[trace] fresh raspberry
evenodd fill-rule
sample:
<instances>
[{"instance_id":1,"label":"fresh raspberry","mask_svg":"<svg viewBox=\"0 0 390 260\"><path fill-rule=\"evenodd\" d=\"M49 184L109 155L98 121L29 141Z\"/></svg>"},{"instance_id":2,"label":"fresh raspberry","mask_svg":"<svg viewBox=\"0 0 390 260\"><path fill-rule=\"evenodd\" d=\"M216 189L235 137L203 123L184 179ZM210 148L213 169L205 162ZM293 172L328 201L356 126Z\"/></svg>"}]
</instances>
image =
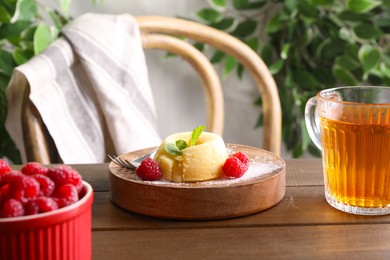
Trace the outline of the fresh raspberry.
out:
<instances>
[{"instance_id":1,"label":"fresh raspberry","mask_svg":"<svg viewBox=\"0 0 390 260\"><path fill-rule=\"evenodd\" d=\"M37 181L33 178L32 177L20 174L21 175L16 175L11 179L10 184L10 195L11 197L24 203L29 199L35 198L38 194L40 190L40 186L38 181Z\"/></svg>"},{"instance_id":2,"label":"fresh raspberry","mask_svg":"<svg viewBox=\"0 0 390 260\"><path fill-rule=\"evenodd\" d=\"M78 201L78 199L79 201L78 192L75 186L71 184L66 184L57 189L58 190L54 193L53 197L54 196L59 208L61 208L72 204Z\"/></svg>"},{"instance_id":3,"label":"fresh raspberry","mask_svg":"<svg viewBox=\"0 0 390 260\"><path fill-rule=\"evenodd\" d=\"M222 170L225 176L231 178L239 178L246 172L247 168L237 157L233 156L232 156L227 159L226 160L222 168Z\"/></svg>"},{"instance_id":4,"label":"fresh raspberry","mask_svg":"<svg viewBox=\"0 0 390 260\"><path fill-rule=\"evenodd\" d=\"M25 213L23 214L28 215L35 215L39 213L39 207L37 203L36 204L35 199L32 199L28 201L24 204L24 209Z\"/></svg>"},{"instance_id":5,"label":"fresh raspberry","mask_svg":"<svg viewBox=\"0 0 390 260\"><path fill-rule=\"evenodd\" d=\"M6 173L1 176L0 177L0 186L4 185L5 184L9 184L15 176L22 175L22 173L16 170L12 170Z\"/></svg>"},{"instance_id":6,"label":"fresh raspberry","mask_svg":"<svg viewBox=\"0 0 390 260\"><path fill-rule=\"evenodd\" d=\"M5 160L1 159L0 160L0 176L1 176L8 172L12 170L10 166Z\"/></svg>"},{"instance_id":7,"label":"fresh raspberry","mask_svg":"<svg viewBox=\"0 0 390 260\"><path fill-rule=\"evenodd\" d=\"M161 176L161 170L157 162L155 161L151 158L147 158L142 161L140 165L136 170L136 172L137 176L141 178L143 180L147 180L151 181L158 180Z\"/></svg>"},{"instance_id":8,"label":"fresh raspberry","mask_svg":"<svg viewBox=\"0 0 390 260\"><path fill-rule=\"evenodd\" d=\"M41 196L43 197L38 197L32 200L30 204L33 205L34 210L38 209L38 213L50 212L51 211L58 209L58 205L54 198L47 197Z\"/></svg>"},{"instance_id":9,"label":"fresh raspberry","mask_svg":"<svg viewBox=\"0 0 390 260\"><path fill-rule=\"evenodd\" d=\"M247 171L249 167L250 161L248 156L244 153L240 151L232 155L232 156L236 157L245 165L246 169L245 171Z\"/></svg>"},{"instance_id":10,"label":"fresh raspberry","mask_svg":"<svg viewBox=\"0 0 390 260\"><path fill-rule=\"evenodd\" d=\"M62 186L66 184L70 184L74 185L77 189L78 193L82 188L82 178L80 174L75 170L69 166L67 165L61 165L55 167L49 168L47 172L47 176L53 180L57 188Z\"/></svg>"},{"instance_id":11,"label":"fresh raspberry","mask_svg":"<svg viewBox=\"0 0 390 260\"><path fill-rule=\"evenodd\" d=\"M31 176L31 177L38 181L38 182L40 185L40 190L39 195L48 197L52 195L55 189L55 183L48 177L42 174L35 174Z\"/></svg>"},{"instance_id":12,"label":"fresh raspberry","mask_svg":"<svg viewBox=\"0 0 390 260\"><path fill-rule=\"evenodd\" d=\"M11 198L5 202L0 210L0 217L4 218L11 217L23 216L24 214L24 209L22 203L19 201Z\"/></svg>"},{"instance_id":13,"label":"fresh raspberry","mask_svg":"<svg viewBox=\"0 0 390 260\"><path fill-rule=\"evenodd\" d=\"M41 174L46 175L48 169L39 163L37 162L28 162L22 167L21 172L26 175L28 175Z\"/></svg>"},{"instance_id":14,"label":"fresh raspberry","mask_svg":"<svg viewBox=\"0 0 390 260\"><path fill-rule=\"evenodd\" d=\"M10 184L5 184L1 186L0 187L0 209L1 207L1 206L4 202L10 198Z\"/></svg>"}]
</instances>

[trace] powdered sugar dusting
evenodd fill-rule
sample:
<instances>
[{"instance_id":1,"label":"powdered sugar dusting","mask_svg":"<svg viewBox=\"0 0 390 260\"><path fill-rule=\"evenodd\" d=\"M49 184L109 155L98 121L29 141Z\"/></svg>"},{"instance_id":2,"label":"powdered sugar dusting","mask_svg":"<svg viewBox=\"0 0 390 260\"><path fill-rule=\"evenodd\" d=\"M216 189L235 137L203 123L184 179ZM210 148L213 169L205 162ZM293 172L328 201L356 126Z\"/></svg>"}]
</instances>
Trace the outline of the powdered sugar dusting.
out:
<instances>
[{"instance_id":1,"label":"powdered sugar dusting","mask_svg":"<svg viewBox=\"0 0 390 260\"><path fill-rule=\"evenodd\" d=\"M153 181L144 181L140 179L134 174L130 174L129 179L142 183L149 185L153 185L187 187L202 186L200 187L209 186L225 186L236 185L242 183L246 183L259 180L266 178L276 172L280 171L284 166L284 160L277 160L273 157L267 156L255 156L250 159L250 165L248 171L241 177L236 179L232 178L225 178L207 181L191 183L175 183L168 181L163 180ZM229 155L235 151L230 149L229 149ZM235 149L232 147L228 147L231 148Z\"/></svg>"}]
</instances>

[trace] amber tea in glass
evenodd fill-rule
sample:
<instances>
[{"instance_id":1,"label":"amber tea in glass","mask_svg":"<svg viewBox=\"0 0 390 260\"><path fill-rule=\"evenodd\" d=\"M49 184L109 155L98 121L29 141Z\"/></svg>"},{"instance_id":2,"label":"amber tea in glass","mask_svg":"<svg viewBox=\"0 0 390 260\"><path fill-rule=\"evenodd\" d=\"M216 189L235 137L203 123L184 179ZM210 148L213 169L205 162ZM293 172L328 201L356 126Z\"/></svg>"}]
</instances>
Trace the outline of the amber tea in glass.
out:
<instances>
[{"instance_id":1,"label":"amber tea in glass","mask_svg":"<svg viewBox=\"0 0 390 260\"><path fill-rule=\"evenodd\" d=\"M322 151L324 173L325 195L329 204L338 209L346 212L365 215L381 215L390 213L390 87L380 87L369 86L365 87L344 87L322 90L317 96L310 99L307 104L305 117L308 130L313 141Z\"/></svg>"}]
</instances>

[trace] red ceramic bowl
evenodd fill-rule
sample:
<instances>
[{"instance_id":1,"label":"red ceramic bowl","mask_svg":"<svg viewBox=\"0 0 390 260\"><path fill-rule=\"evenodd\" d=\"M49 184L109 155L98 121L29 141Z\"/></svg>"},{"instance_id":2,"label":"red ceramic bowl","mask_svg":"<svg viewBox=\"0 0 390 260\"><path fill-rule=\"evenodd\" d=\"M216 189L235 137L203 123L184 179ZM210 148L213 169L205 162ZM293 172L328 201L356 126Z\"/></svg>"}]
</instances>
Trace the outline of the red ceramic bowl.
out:
<instances>
[{"instance_id":1,"label":"red ceramic bowl","mask_svg":"<svg viewBox=\"0 0 390 260\"><path fill-rule=\"evenodd\" d=\"M91 217L93 198L93 190L90 184L83 182L83 186L82 197L78 202L63 208L49 212L28 216L9 218L0 218L0 259L8 259L6 260L21 259L31 260L38 259L56 260L67 259L91 259Z\"/></svg>"}]
</instances>

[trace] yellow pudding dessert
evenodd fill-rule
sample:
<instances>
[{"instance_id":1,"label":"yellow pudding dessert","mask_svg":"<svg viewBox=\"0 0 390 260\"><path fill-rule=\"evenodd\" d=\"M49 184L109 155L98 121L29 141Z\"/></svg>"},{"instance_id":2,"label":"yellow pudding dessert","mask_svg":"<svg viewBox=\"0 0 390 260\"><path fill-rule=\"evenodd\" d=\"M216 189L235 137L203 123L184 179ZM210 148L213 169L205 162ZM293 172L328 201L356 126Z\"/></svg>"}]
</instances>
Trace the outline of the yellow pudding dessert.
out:
<instances>
[{"instance_id":1,"label":"yellow pudding dessert","mask_svg":"<svg viewBox=\"0 0 390 260\"><path fill-rule=\"evenodd\" d=\"M153 159L159 164L162 173L161 178L173 182L194 182L211 180L220 178L222 174L222 167L228 157L227 151L222 137L216 134L202 131L200 135L194 140L193 136L195 132L184 132L171 135L166 138L159 147ZM166 146L176 146L178 140L185 144L183 148L178 150L178 154L172 154ZM179 148L182 145L178 144Z\"/></svg>"}]
</instances>

